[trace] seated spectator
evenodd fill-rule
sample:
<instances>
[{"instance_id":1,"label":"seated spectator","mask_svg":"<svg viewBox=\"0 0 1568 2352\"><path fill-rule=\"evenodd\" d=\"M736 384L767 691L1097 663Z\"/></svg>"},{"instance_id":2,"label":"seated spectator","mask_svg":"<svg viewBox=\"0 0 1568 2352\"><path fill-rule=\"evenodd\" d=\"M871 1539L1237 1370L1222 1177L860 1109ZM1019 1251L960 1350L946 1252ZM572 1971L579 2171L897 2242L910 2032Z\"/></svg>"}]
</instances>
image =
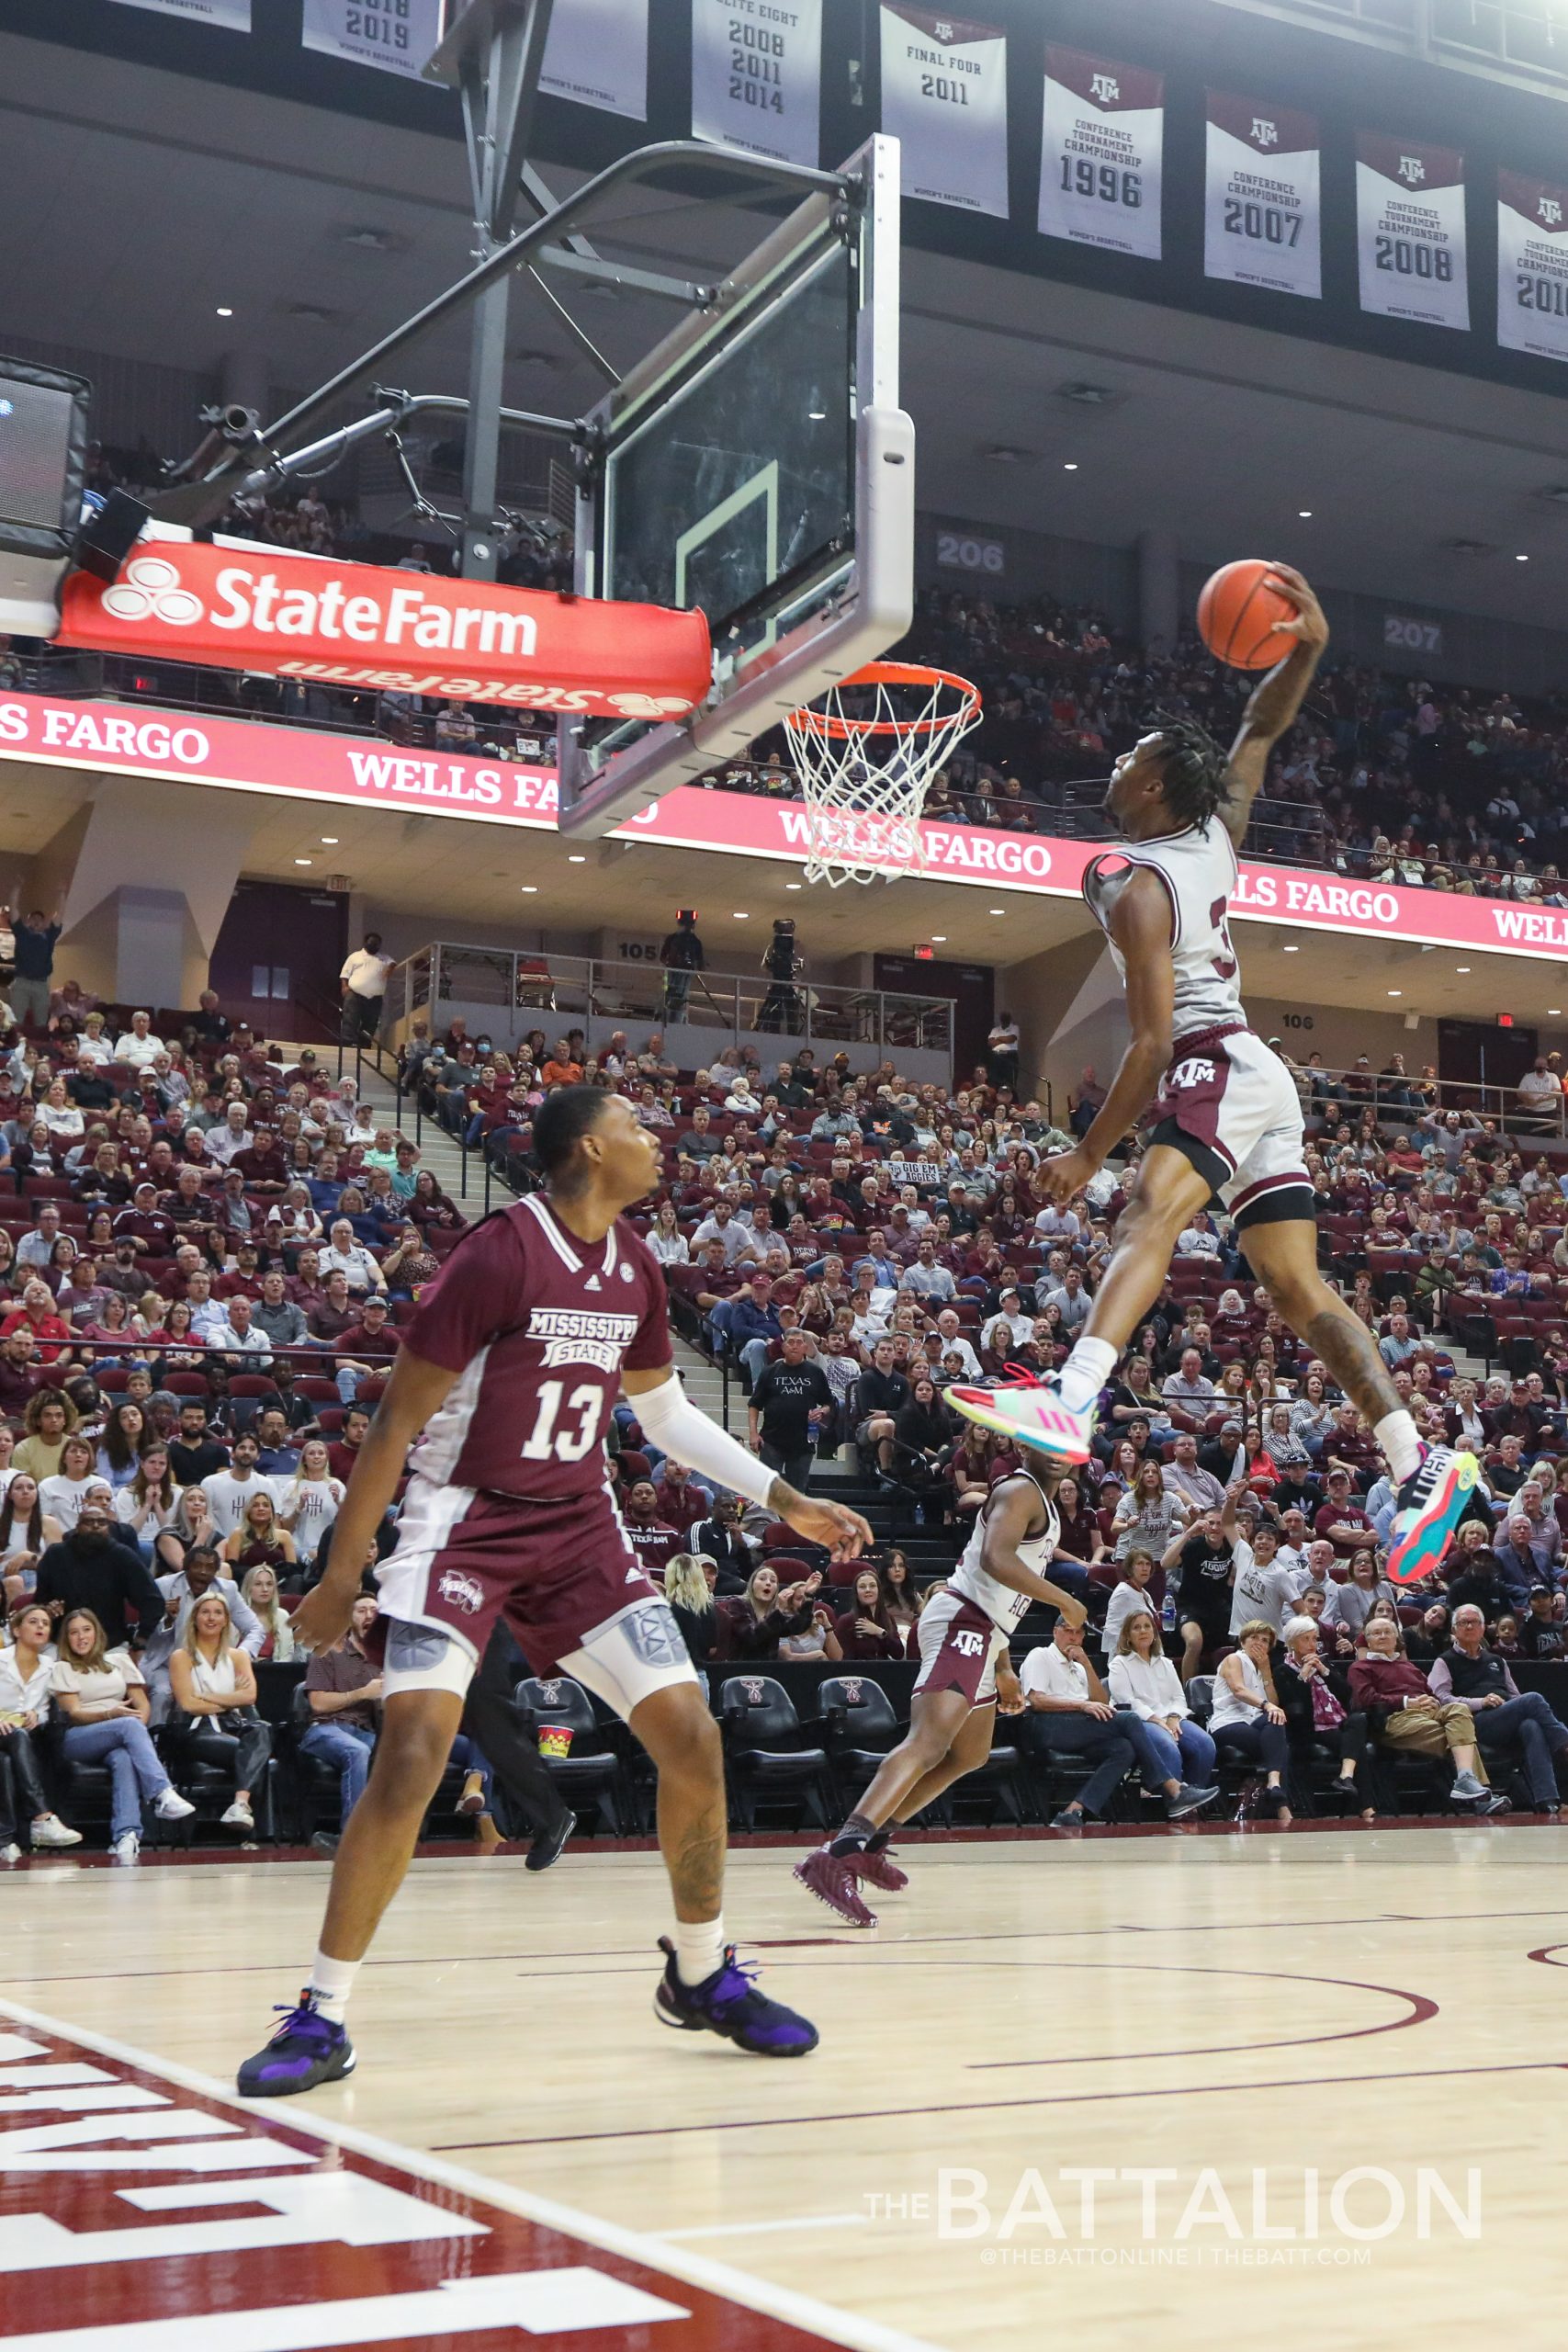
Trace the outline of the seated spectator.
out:
<instances>
[{"instance_id":1,"label":"seated spectator","mask_svg":"<svg viewBox=\"0 0 1568 2352\"><path fill-rule=\"evenodd\" d=\"M717 1657L761 1662L778 1658L780 1639L807 1631L813 1622L812 1601L823 1579L818 1572L781 1589L776 1570L765 1565L753 1570L739 1599L723 1599L715 1603L719 1630Z\"/></svg>"},{"instance_id":2,"label":"seated spectator","mask_svg":"<svg viewBox=\"0 0 1568 2352\"><path fill-rule=\"evenodd\" d=\"M122 1649L130 1640L127 1611L135 1616L141 1638L145 1641L164 1619L164 1599L133 1544L118 1540L107 1494L84 1501L75 1527L44 1551L37 1568L36 1598L57 1617L76 1609L92 1614L112 1649Z\"/></svg>"},{"instance_id":3,"label":"seated spectator","mask_svg":"<svg viewBox=\"0 0 1568 2352\"><path fill-rule=\"evenodd\" d=\"M1339 1769L1332 1793L1335 1802L1347 1811L1354 1801L1368 1739L1368 1716L1353 1704L1348 1675L1340 1664L1324 1657L1318 1623L1308 1614L1288 1618L1281 1635L1282 1654L1273 1680L1277 1697L1283 1711L1292 1755L1300 1765L1309 1758L1314 1743L1321 1742L1336 1749ZM1359 1806L1361 1819L1374 1819L1376 1807L1368 1799Z\"/></svg>"},{"instance_id":4,"label":"seated spectator","mask_svg":"<svg viewBox=\"0 0 1568 2352\"><path fill-rule=\"evenodd\" d=\"M1438 1706L1456 1699L1469 1704L1481 1753L1495 1760L1515 1750L1522 1751L1523 1769L1535 1809L1552 1819L1560 1815L1560 1797L1554 1759L1568 1752L1568 1728L1555 1716L1544 1693L1535 1690L1521 1694L1506 1661L1486 1645L1484 1620L1479 1608L1468 1603L1453 1610L1450 1646L1432 1665L1427 1679Z\"/></svg>"},{"instance_id":5,"label":"seated spectator","mask_svg":"<svg viewBox=\"0 0 1568 2352\"><path fill-rule=\"evenodd\" d=\"M305 1681L310 1722L299 1741L301 1751L337 1770L340 1776L340 1825L347 1820L365 1788L377 1736L382 1686L379 1669L367 1655L364 1642L378 1613L375 1599L362 1595L355 1600L349 1631L329 1650L315 1652L307 1667Z\"/></svg>"},{"instance_id":6,"label":"seated spectator","mask_svg":"<svg viewBox=\"0 0 1568 2352\"><path fill-rule=\"evenodd\" d=\"M154 1060L167 1050L164 1041L152 1033L150 1016L144 1010L132 1013L130 1028L119 1035L114 1047L114 1060L139 1071L150 1069Z\"/></svg>"},{"instance_id":7,"label":"seated spectator","mask_svg":"<svg viewBox=\"0 0 1568 2352\"><path fill-rule=\"evenodd\" d=\"M38 1484L38 1494L44 1511L62 1535L74 1528L89 1489L104 1482L97 1475L96 1449L92 1440L75 1431L62 1442L60 1470Z\"/></svg>"},{"instance_id":8,"label":"seated spectator","mask_svg":"<svg viewBox=\"0 0 1568 2352\"><path fill-rule=\"evenodd\" d=\"M882 1580L874 1567L861 1567L854 1579L852 1606L835 1618L834 1626L840 1658L855 1661L875 1658L900 1659L906 1655L904 1636L895 1628L883 1599Z\"/></svg>"},{"instance_id":9,"label":"seated spectator","mask_svg":"<svg viewBox=\"0 0 1568 2352\"><path fill-rule=\"evenodd\" d=\"M1222 1658L1214 1684L1213 1707L1208 1726L1218 1750L1265 1770L1266 1782L1262 1806L1282 1826L1292 1819L1282 1781L1290 1758L1285 1713L1276 1696L1271 1667L1274 1629L1265 1619L1246 1619L1238 1630L1239 1649Z\"/></svg>"},{"instance_id":10,"label":"seated spectator","mask_svg":"<svg viewBox=\"0 0 1568 2352\"><path fill-rule=\"evenodd\" d=\"M1179 1496L1165 1488L1160 1464L1149 1460L1138 1467L1132 1486L1122 1497L1113 1514L1111 1543L1115 1560L1123 1561L1134 1547L1145 1550L1161 1559L1178 1534L1189 1524L1190 1513Z\"/></svg>"},{"instance_id":11,"label":"seated spectator","mask_svg":"<svg viewBox=\"0 0 1568 2352\"><path fill-rule=\"evenodd\" d=\"M62 1821L50 1804L45 1786L43 1740L51 1711L50 1689L55 1656L52 1622L47 1610L32 1601L10 1612L11 1646L0 1649L0 1862L12 1863L21 1860L24 1841L33 1852L64 1849L81 1844L81 1834Z\"/></svg>"},{"instance_id":12,"label":"seated spectator","mask_svg":"<svg viewBox=\"0 0 1568 2352\"><path fill-rule=\"evenodd\" d=\"M43 1510L39 1485L28 1472L10 1472L0 1502L0 1577L3 1580L7 1611L33 1594L39 1563L47 1548L59 1543L64 1531L57 1521Z\"/></svg>"},{"instance_id":13,"label":"seated spectator","mask_svg":"<svg viewBox=\"0 0 1568 2352\"><path fill-rule=\"evenodd\" d=\"M288 1663L295 1657L296 1648L290 1616L280 1605L278 1581L273 1566L260 1563L247 1572L241 1584L242 1598L262 1629L262 1642L254 1655L259 1661Z\"/></svg>"},{"instance_id":14,"label":"seated spectator","mask_svg":"<svg viewBox=\"0 0 1568 2352\"><path fill-rule=\"evenodd\" d=\"M1163 1792L1168 1817L1178 1818L1212 1801L1219 1792L1213 1781L1215 1748L1212 1737L1193 1718L1175 1667L1164 1654L1158 1622L1145 1608L1126 1613L1111 1657L1107 1678L1110 1701L1122 1713L1121 1726L1133 1739L1146 1785Z\"/></svg>"},{"instance_id":15,"label":"seated spectator","mask_svg":"<svg viewBox=\"0 0 1568 2352\"><path fill-rule=\"evenodd\" d=\"M1555 1597L1548 1587L1539 1586L1530 1590L1527 1617L1516 1622L1516 1654L1529 1659L1562 1659L1568 1651L1568 1626L1556 1613ZM1512 1612L1506 1612L1495 1628L1493 1646L1498 1655L1506 1655L1502 1644L1502 1627Z\"/></svg>"},{"instance_id":16,"label":"seated spectator","mask_svg":"<svg viewBox=\"0 0 1568 2352\"><path fill-rule=\"evenodd\" d=\"M713 1589L717 1572L716 1561L700 1553L677 1553L667 1564L664 1574L664 1597L674 1616L692 1661L699 1673L704 1673L713 1655L719 1632Z\"/></svg>"},{"instance_id":17,"label":"seated spectator","mask_svg":"<svg viewBox=\"0 0 1568 2352\"><path fill-rule=\"evenodd\" d=\"M689 1549L714 1561L716 1571L716 1592L727 1598L744 1593L753 1566L751 1548L741 1531L741 1504L737 1497L720 1494L714 1496L706 1517L688 1530Z\"/></svg>"},{"instance_id":18,"label":"seated spectator","mask_svg":"<svg viewBox=\"0 0 1568 2352\"><path fill-rule=\"evenodd\" d=\"M1140 1613L1150 1614L1157 1627L1164 1586L1164 1573L1158 1570L1154 1554L1140 1546L1130 1549L1122 1562L1122 1580L1113 1588L1107 1607L1102 1635L1103 1651L1107 1657L1114 1656L1120 1645L1122 1628L1129 1616Z\"/></svg>"},{"instance_id":19,"label":"seated spectator","mask_svg":"<svg viewBox=\"0 0 1568 2352\"><path fill-rule=\"evenodd\" d=\"M1399 1625L1374 1612L1364 1628L1365 1655L1352 1663L1349 1679L1353 1702L1368 1715L1375 1742L1395 1753L1406 1751L1449 1758L1454 1772L1451 1792L1454 1802L1488 1813L1508 1810L1508 1799L1493 1794L1477 1748L1474 1720L1468 1705L1455 1699L1438 1702L1419 1666L1402 1654Z\"/></svg>"},{"instance_id":20,"label":"seated spectator","mask_svg":"<svg viewBox=\"0 0 1568 2352\"><path fill-rule=\"evenodd\" d=\"M150 1568L154 1559L157 1538L173 1526L179 1491L174 1482L167 1447L151 1440L138 1461L131 1478L114 1496L115 1515L121 1531L134 1541Z\"/></svg>"},{"instance_id":21,"label":"seated spectator","mask_svg":"<svg viewBox=\"0 0 1568 2352\"><path fill-rule=\"evenodd\" d=\"M270 1566L281 1582L291 1575L299 1557L293 1537L279 1524L276 1501L270 1488L254 1493L245 1503L240 1523L221 1545L220 1556L237 1578L258 1565Z\"/></svg>"},{"instance_id":22,"label":"seated spectator","mask_svg":"<svg viewBox=\"0 0 1568 2352\"><path fill-rule=\"evenodd\" d=\"M221 1817L221 1826L247 1833L255 1829L251 1795L265 1770L272 1751L272 1732L256 1713L256 1682L250 1655L235 1644L227 1601L216 1589L209 1589L193 1604L183 1639L168 1661L173 1702L164 1731L165 1747L177 1765L202 1764L222 1770L232 1778L234 1796Z\"/></svg>"},{"instance_id":23,"label":"seated spectator","mask_svg":"<svg viewBox=\"0 0 1568 2352\"><path fill-rule=\"evenodd\" d=\"M278 1517L281 1527L294 1541L297 1561L307 1565L313 1560L328 1528L333 1524L347 1490L344 1482L332 1474L328 1445L319 1437L306 1439L300 1449L298 1470L292 1479L283 1480L277 1487Z\"/></svg>"},{"instance_id":24,"label":"seated spectator","mask_svg":"<svg viewBox=\"0 0 1568 2352\"><path fill-rule=\"evenodd\" d=\"M1053 1816L1052 1827L1074 1830L1103 1818L1117 1788L1134 1766L1136 1753L1109 1699L1104 1686L1084 1652L1081 1632L1059 1613L1050 1641L1037 1645L1027 1654L1018 1679L1029 1713L1018 1734L1040 1750L1081 1756L1095 1766L1080 1792Z\"/></svg>"},{"instance_id":25,"label":"seated spectator","mask_svg":"<svg viewBox=\"0 0 1568 2352\"><path fill-rule=\"evenodd\" d=\"M188 1818L195 1808L175 1790L147 1729L148 1702L143 1676L126 1647L109 1645L103 1623L90 1608L68 1610L61 1623L59 1655L51 1671L50 1694L65 1722L61 1751L67 1761L106 1765L111 1779L111 1851L115 1862L130 1866L139 1861L143 1806L150 1804L161 1821Z\"/></svg>"},{"instance_id":26,"label":"seated spectator","mask_svg":"<svg viewBox=\"0 0 1568 2352\"><path fill-rule=\"evenodd\" d=\"M842 1654L836 1634L833 1611L826 1602L818 1599L811 1603L809 1623L798 1632L781 1635L777 1654L781 1662L798 1663L839 1662Z\"/></svg>"}]
</instances>

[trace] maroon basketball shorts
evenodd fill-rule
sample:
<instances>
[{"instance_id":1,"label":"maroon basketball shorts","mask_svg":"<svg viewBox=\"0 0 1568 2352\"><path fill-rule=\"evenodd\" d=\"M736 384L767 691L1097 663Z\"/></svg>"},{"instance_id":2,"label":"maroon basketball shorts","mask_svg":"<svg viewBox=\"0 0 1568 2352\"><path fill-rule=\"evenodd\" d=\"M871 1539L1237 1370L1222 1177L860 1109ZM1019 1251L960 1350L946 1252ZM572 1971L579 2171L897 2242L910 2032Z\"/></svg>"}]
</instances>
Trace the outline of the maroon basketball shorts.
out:
<instances>
[{"instance_id":1,"label":"maroon basketball shorts","mask_svg":"<svg viewBox=\"0 0 1568 2352\"><path fill-rule=\"evenodd\" d=\"M1209 1181L1218 1201L1243 1230L1250 1224L1314 1216L1312 1186L1305 1170L1303 1109L1293 1083L1279 1056L1247 1028L1223 1026L1184 1035L1178 1042L1153 1107L1149 1141L1179 1148Z\"/></svg>"},{"instance_id":2,"label":"maroon basketball shorts","mask_svg":"<svg viewBox=\"0 0 1568 2352\"><path fill-rule=\"evenodd\" d=\"M378 1569L380 1608L386 1620L384 1691L440 1689L462 1696L499 1617L505 1619L538 1677L572 1676L625 1718L653 1691L696 1678L673 1614L643 1572L606 1488L566 1500L525 1500L455 1486L433 1486L416 1475L410 1482L400 1517L398 1546Z\"/></svg>"},{"instance_id":3,"label":"maroon basketball shorts","mask_svg":"<svg viewBox=\"0 0 1568 2352\"><path fill-rule=\"evenodd\" d=\"M1008 1648L1008 1635L974 1602L945 1588L935 1592L919 1619L917 1636L921 1663L914 1686L915 1692L959 1691L974 1706L988 1705L996 1702L996 1663Z\"/></svg>"}]
</instances>

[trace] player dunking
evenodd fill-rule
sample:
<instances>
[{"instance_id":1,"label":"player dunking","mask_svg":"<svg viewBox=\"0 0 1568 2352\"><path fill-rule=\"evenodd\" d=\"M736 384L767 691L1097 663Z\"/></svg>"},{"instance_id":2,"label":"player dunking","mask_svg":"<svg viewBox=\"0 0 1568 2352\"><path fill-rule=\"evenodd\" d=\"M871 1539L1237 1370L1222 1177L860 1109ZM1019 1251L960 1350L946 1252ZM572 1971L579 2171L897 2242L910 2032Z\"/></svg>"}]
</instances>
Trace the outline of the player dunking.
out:
<instances>
[{"instance_id":1,"label":"player dunking","mask_svg":"<svg viewBox=\"0 0 1568 2352\"><path fill-rule=\"evenodd\" d=\"M1124 982L1131 1039L1103 1105L1078 1146L1043 1163L1040 1178L1050 1199L1064 1204L1097 1174L1154 1096L1156 1123L1091 1309L1058 1381L992 1391L950 1387L948 1399L971 1418L1028 1443L1063 1465L1089 1459L1098 1394L1162 1289L1179 1233L1214 1195L1232 1216L1242 1248L1279 1312L1374 1426L1398 1494L1387 1570L1399 1582L1425 1577L1441 1559L1478 1471L1472 1454L1423 1444L1371 1336L1317 1272L1313 1192L1304 1166L1302 1107L1284 1067L1247 1025L1225 910L1237 876L1236 855L1274 744L1294 720L1329 635L1319 603L1303 575L1281 563L1269 579L1295 614L1275 627L1295 643L1253 693L1229 755L1189 720L1162 721L1115 763L1104 802L1128 845L1091 863L1083 888Z\"/></svg>"},{"instance_id":2,"label":"player dunking","mask_svg":"<svg viewBox=\"0 0 1568 2352\"><path fill-rule=\"evenodd\" d=\"M996 1713L1021 1713L1025 1703L1008 1656L1009 1638L1033 1600L1052 1604L1079 1626L1087 1615L1082 1604L1044 1577L1061 1532L1054 1495L1064 1471L1033 1462L998 1482L987 1497L956 1569L928 1602L917 1625L921 1665L914 1688L909 1733L900 1747L890 1753L838 1835L795 1867L795 1877L852 1926L871 1927L877 1923L858 1891L861 1877L887 1892L898 1892L908 1880L886 1851L895 1826L909 1819L954 1781L982 1766L990 1753Z\"/></svg>"},{"instance_id":3,"label":"player dunking","mask_svg":"<svg viewBox=\"0 0 1568 2352\"><path fill-rule=\"evenodd\" d=\"M239 2089L250 2097L288 2096L344 2075L355 2063L343 2018L355 1973L408 1864L458 1725L465 1693L498 1615L504 1614L538 1675L574 1676L626 1721L658 1767L658 1837L671 1884L676 1928L655 1997L655 2015L672 2028L712 2030L759 2054L793 2057L816 2047L816 2029L759 1991L726 1944L721 1905L727 1811L719 1737L671 1611L645 1576L622 1526L604 1468L604 1430L623 1388L652 1442L735 1491L768 1505L839 1560L857 1556L871 1532L853 1511L799 1495L691 1405L673 1369L663 1274L621 1214L659 1182L660 1148L624 1100L579 1085L550 1095L535 1117L534 1147L549 1189L491 1215L462 1239L419 1303L333 1529L331 1566L294 1618L297 1637L319 1649L346 1628L365 1558L420 1431L396 1549L378 1572L385 1648L382 1726L367 1790L344 1827L320 1947L306 1989L268 2043L239 2069Z\"/></svg>"}]
</instances>

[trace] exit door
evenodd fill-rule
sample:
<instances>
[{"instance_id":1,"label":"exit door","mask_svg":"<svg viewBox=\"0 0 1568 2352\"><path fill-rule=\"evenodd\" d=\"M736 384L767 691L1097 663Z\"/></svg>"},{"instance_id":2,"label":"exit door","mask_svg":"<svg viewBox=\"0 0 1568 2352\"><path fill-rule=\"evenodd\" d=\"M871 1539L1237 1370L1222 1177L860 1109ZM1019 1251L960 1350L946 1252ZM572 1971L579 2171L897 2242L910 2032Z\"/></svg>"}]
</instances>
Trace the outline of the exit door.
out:
<instances>
[{"instance_id":1,"label":"exit door","mask_svg":"<svg viewBox=\"0 0 1568 2352\"><path fill-rule=\"evenodd\" d=\"M259 1035L307 1042L330 1040L337 1035L338 975L346 952L347 895L264 880L240 880L215 945L210 967L210 983L231 1020L244 1019Z\"/></svg>"}]
</instances>

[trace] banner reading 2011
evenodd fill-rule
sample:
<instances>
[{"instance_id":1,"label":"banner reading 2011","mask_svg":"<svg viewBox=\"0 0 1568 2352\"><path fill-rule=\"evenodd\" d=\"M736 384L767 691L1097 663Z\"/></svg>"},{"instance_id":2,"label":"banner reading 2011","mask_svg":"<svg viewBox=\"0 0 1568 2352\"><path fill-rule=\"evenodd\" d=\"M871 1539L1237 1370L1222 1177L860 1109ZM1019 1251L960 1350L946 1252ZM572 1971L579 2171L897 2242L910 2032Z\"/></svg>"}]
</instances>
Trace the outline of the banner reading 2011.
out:
<instances>
[{"instance_id":1,"label":"banner reading 2011","mask_svg":"<svg viewBox=\"0 0 1568 2352\"><path fill-rule=\"evenodd\" d=\"M902 194L1005 218L1008 214L1007 42L1000 28L906 5L906 0L882 0L880 49L882 130L901 141Z\"/></svg>"},{"instance_id":2,"label":"banner reading 2011","mask_svg":"<svg viewBox=\"0 0 1568 2352\"><path fill-rule=\"evenodd\" d=\"M1463 157L1458 152L1371 131L1358 136L1357 191L1359 297L1362 310L1393 318L1466 330L1469 323Z\"/></svg>"},{"instance_id":3,"label":"banner reading 2011","mask_svg":"<svg viewBox=\"0 0 1568 2352\"><path fill-rule=\"evenodd\" d=\"M1043 233L1156 260L1161 256L1161 191L1163 159L1163 76L1156 73L1054 46L1046 50L1039 227Z\"/></svg>"},{"instance_id":4,"label":"banner reading 2011","mask_svg":"<svg viewBox=\"0 0 1568 2352\"><path fill-rule=\"evenodd\" d=\"M304 0L302 39L306 50L346 59L417 80L440 40L440 0Z\"/></svg>"},{"instance_id":5,"label":"banner reading 2011","mask_svg":"<svg viewBox=\"0 0 1568 2352\"><path fill-rule=\"evenodd\" d=\"M1568 188L1498 170L1498 343L1504 346L1558 360L1568 359Z\"/></svg>"},{"instance_id":6,"label":"banner reading 2011","mask_svg":"<svg viewBox=\"0 0 1568 2352\"><path fill-rule=\"evenodd\" d=\"M1207 96L1205 274L1211 277L1314 299L1321 297L1320 150L1317 121L1311 115L1212 89Z\"/></svg>"},{"instance_id":7,"label":"banner reading 2011","mask_svg":"<svg viewBox=\"0 0 1568 2352\"><path fill-rule=\"evenodd\" d=\"M692 129L694 137L722 141L769 159L817 166L818 160L820 96L821 0L692 0Z\"/></svg>"}]
</instances>

